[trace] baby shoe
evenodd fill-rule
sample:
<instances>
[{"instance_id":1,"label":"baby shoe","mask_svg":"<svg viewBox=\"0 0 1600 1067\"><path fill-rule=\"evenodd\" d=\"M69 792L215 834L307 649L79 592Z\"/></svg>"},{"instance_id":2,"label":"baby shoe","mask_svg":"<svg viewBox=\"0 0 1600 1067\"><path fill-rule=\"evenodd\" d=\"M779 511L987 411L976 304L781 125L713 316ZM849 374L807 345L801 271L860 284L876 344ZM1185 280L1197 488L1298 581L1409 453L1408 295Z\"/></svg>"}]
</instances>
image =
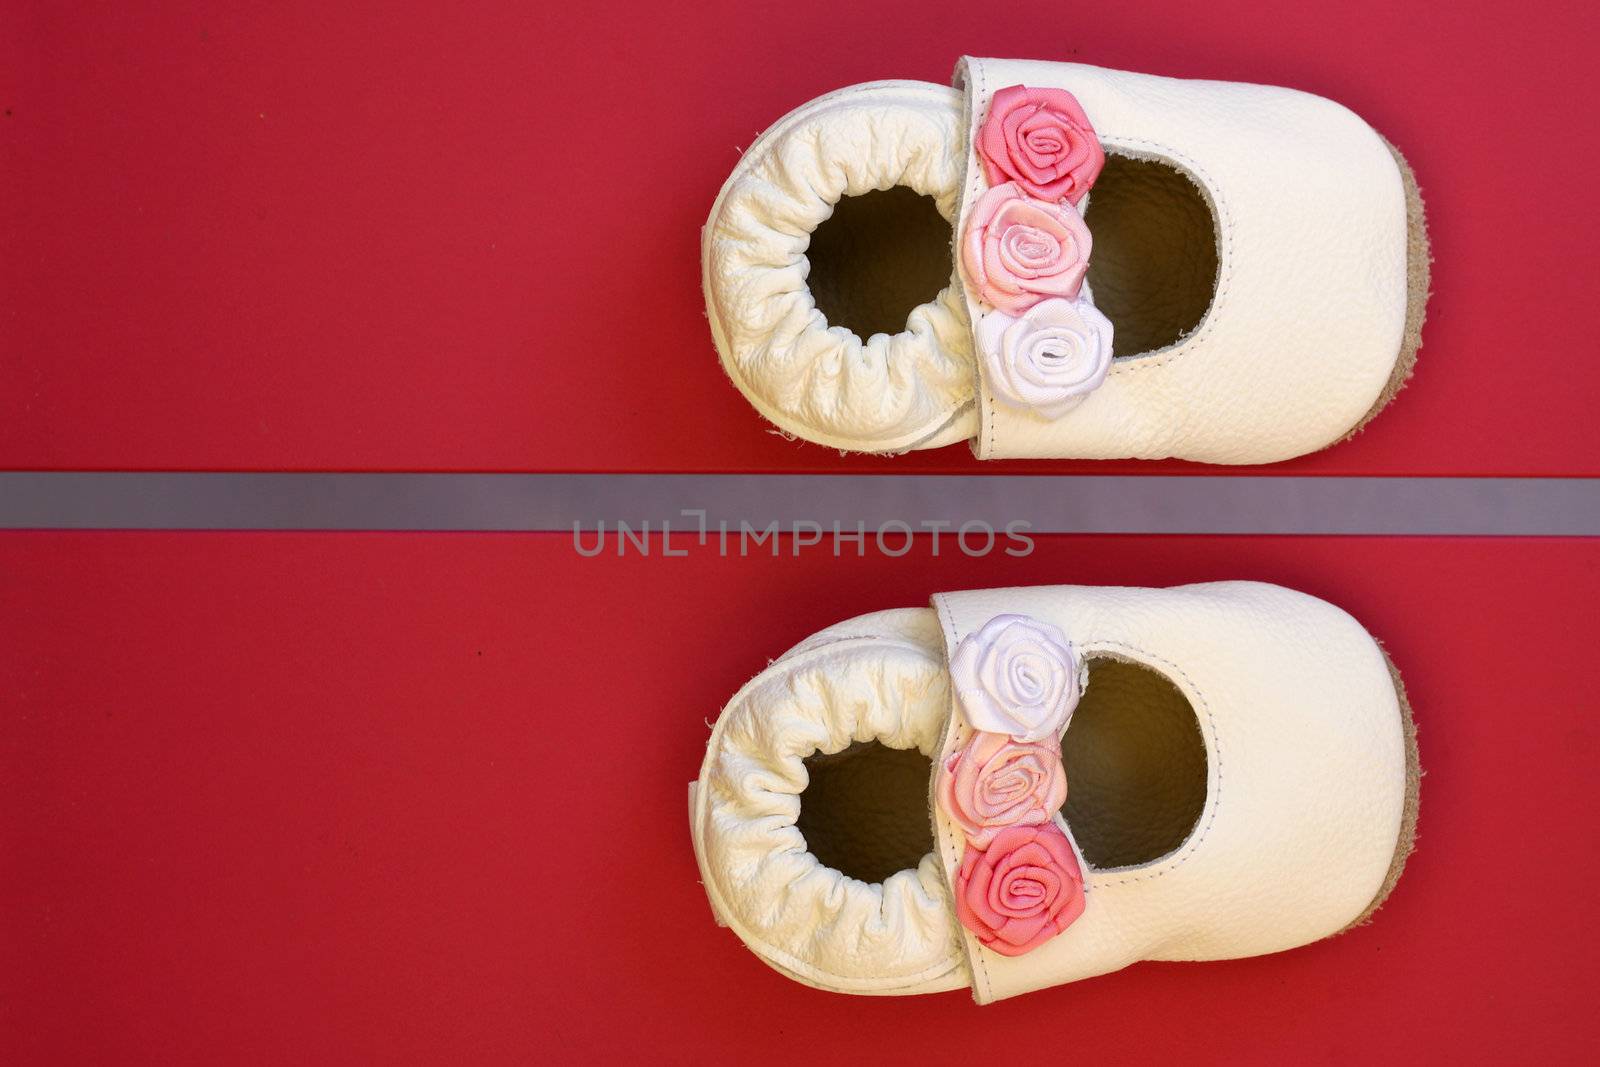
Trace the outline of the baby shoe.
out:
<instances>
[{"instance_id":1,"label":"baby shoe","mask_svg":"<svg viewBox=\"0 0 1600 1067\"><path fill-rule=\"evenodd\" d=\"M955 89L909 80L856 85L813 100L777 122L752 144L723 186L702 233L703 282L713 337L726 373L763 416L788 433L839 449L893 453L970 440L977 457L1178 458L1216 463L1270 463L1326 447L1357 431L1396 395L1413 367L1428 289L1429 258L1422 204L1412 172L1397 150L1354 114L1325 99L1285 88L1162 78L1076 64L966 58L957 67Z\"/></svg>"},{"instance_id":2,"label":"baby shoe","mask_svg":"<svg viewBox=\"0 0 1600 1067\"><path fill-rule=\"evenodd\" d=\"M961 592L934 596L932 608L883 611L832 626L788 651L741 689L721 712L689 799L694 850L714 914L769 966L818 989L861 994L912 994L969 987L981 1003L1112 971L1139 960L1212 960L1276 952L1333 935L1365 920L1390 894L1412 849L1420 774L1410 711L1398 676L1377 642L1349 615L1320 599L1272 585L1232 582L1159 589L1063 586Z\"/></svg>"}]
</instances>

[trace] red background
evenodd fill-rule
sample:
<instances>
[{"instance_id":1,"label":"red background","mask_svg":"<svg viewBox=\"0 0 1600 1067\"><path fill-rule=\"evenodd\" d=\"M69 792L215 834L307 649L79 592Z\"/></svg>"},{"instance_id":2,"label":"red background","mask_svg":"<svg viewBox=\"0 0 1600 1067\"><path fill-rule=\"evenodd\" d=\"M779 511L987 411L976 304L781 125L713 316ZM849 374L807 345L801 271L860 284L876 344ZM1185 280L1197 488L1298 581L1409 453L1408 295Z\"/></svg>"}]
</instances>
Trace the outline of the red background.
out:
<instances>
[{"instance_id":1,"label":"red background","mask_svg":"<svg viewBox=\"0 0 1600 1067\"><path fill-rule=\"evenodd\" d=\"M1279 83L1331 96L1357 110L1409 154L1428 198L1438 261L1419 375L1399 403L1352 443L1275 469L1282 473L1600 475L1600 437L1590 428L1600 377L1593 336L1596 139L1591 134L1600 15L1592 2L1409 4L1364 0L1285 5L1235 0L1075 3L1009 8L963 0L704 0L694 3L206 3L159 5L9 3L0 23L0 466L18 468L964 471L978 466L960 446L897 459L849 457L773 435L718 370L698 286L698 229L739 148L795 104L845 84L894 76L945 82L959 54L1058 57L1156 73ZM1021 463L1021 470L1186 470L1182 465Z\"/></svg>"},{"instance_id":2,"label":"red background","mask_svg":"<svg viewBox=\"0 0 1600 1067\"><path fill-rule=\"evenodd\" d=\"M9 534L0 546L0 1062L516 1062L650 1049L662 1060L994 1059L998 1036L1021 1031L1059 1059L1589 1061L1597 1039L1592 772L1597 720L1576 682L1591 663L1600 549L1593 540L1042 538L1033 558L771 559L578 560L564 535ZM1437 262L1423 357L1412 389L1356 440L1274 473L1600 475L1593 302L1595 15L1592 4L1274 5L1227 0L1000 9L979 3L714 2L695 4L326 4L4 5L0 28L0 468L1185 472L1183 464L976 464L961 447L893 459L847 456L773 436L717 369L698 290L698 226L742 145L794 104L844 84L889 76L944 81L959 53L1053 56L1157 73L1290 84L1346 102L1407 151L1427 195ZM962 994L886 1001L817 994L768 971L711 919L689 852L684 791L717 708L767 658L829 622L954 587L1052 581L1158 584L1228 577L1275 580L1335 599L1381 635L1406 674L1422 731L1425 785L1419 853L1374 925L1292 954L1202 966L1149 965L977 1011Z\"/></svg>"},{"instance_id":3,"label":"red background","mask_svg":"<svg viewBox=\"0 0 1600 1067\"><path fill-rule=\"evenodd\" d=\"M835 560L824 548L795 558L578 559L566 535L66 534L0 534L0 689L13 703L0 718L0 953L0 1063L610 1062L629 1049L663 1062L992 1062L1015 1036L1037 1060L1204 1062L1593 1062L1597 981L1593 770L1598 728L1587 682L1600 571L1595 541L1335 538L1042 538L1030 559L913 556ZM1336 600L1387 642L1415 702L1424 770L1419 846L1395 894L1369 927L1294 952L1227 963L1150 964L978 1010L964 994L878 999L817 993L769 970L712 920L689 849L685 792L720 704L770 657L821 626L870 609L923 603L934 590L1018 582L1170 583L1237 576L1278 581Z\"/></svg>"}]
</instances>

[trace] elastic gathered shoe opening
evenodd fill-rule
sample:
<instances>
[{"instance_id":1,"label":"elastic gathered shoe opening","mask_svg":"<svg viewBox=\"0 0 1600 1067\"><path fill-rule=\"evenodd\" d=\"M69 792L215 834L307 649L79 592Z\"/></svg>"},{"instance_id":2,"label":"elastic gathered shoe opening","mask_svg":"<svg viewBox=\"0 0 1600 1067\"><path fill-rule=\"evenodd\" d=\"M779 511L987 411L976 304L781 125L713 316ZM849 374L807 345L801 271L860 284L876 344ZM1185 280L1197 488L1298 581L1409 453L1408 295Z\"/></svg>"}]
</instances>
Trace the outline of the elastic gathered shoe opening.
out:
<instances>
[{"instance_id":1,"label":"elastic gathered shoe opening","mask_svg":"<svg viewBox=\"0 0 1600 1067\"><path fill-rule=\"evenodd\" d=\"M803 761L810 780L801 795L797 825L810 852L821 864L864 882L877 883L902 870L914 869L935 848L927 801L932 761L919 751L890 748L878 741L856 742L836 753L815 753Z\"/></svg>"},{"instance_id":2,"label":"elastic gathered shoe opening","mask_svg":"<svg viewBox=\"0 0 1600 1067\"><path fill-rule=\"evenodd\" d=\"M1207 794L1207 755L1195 710L1176 685L1160 673L1144 665L1112 658L1094 658L1089 661L1089 679L1061 745L1069 789L1064 814L1087 863L1098 868L1128 867L1150 862L1174 852L1190 835L1202 814Z\"/></svg>"},{"instance_id":3,"label":"elastic gathered shoe opening","mask_svg":"<svg viewBox=\"0 0 1600 1067\"><path fill-rule=\"evenodd\" d=\"M838 449L883 453L950 444L974 435L974 360L963 292L953 281L950 222L958 213L964 167L962 102L954 89L930 83L891 81L850 87L812 101L774 124L742 157L718 197L702 235L702 266L708 318L723 368L760 413L785 432Z\"/></svg>"},{"instance_id":4,"label":"elastic gathered shoe opening","mask_svg":"<svg viewBox=\"0 0 1600 1067\"><path fill-rule=\"evenodd\" d=\"M901 185L842 198L828 217L812 232L806 254L809 265L808 285L816 306L831 326L845 327L864 340L875 334L895 334L905 330L910 312L934 301L953 280L952 225L940 214L933 198Z\"/></svg>"},{"instance_id":5,"label":"elastic gathered shoe opening","mask_svg":"<svg viewBox=\"0 0 1600 1067\"><path fill-rule=\"evenodd\" d=\"M1209 200L1191 176L1167 162L1107 152L1105 165L1090 194L1085 219L1094 240L1088 275L1096 306L1114 325L1113 355L1120 357L1156 351L1178 342L1199 327L1214 299L1219 267L1217 225Z\"/></svg>"}]
</instances>

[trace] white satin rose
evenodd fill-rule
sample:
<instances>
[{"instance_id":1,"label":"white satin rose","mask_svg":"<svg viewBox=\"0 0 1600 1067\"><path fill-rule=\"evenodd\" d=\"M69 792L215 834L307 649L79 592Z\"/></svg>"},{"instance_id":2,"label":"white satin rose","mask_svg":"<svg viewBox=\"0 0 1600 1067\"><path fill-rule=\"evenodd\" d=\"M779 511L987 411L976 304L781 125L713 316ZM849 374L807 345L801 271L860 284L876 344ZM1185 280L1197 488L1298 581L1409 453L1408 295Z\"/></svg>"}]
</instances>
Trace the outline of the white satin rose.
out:
<instances>
[{"instance_id":1,"label":"white satin rose","mask_svg":"<svg viewBox=\"0 0 1600 1067\"><path fill-rule=\"evenodd\" d=\"M991 393L1006 402L1053 420L1074 407L1103 382L1112 364L1112 323L1085 298L1071 299L1058 298L1042 301L1017 317L997 310L981 315L975 335Z\"/></svg>"},{"instance_id":2,"label":"white satin rose","mask_svg":"<svg viewBox=\"0 0 1600 1067\"><path fill-rule=\"evenodd\" d=\"M1080 697L1078 661L1069 641L1057 627L1025 615L1001 614L959 642L950 661L952 683L964 719L974 730L1010 736L1014 741L1026 743L1059 737Z\"/></svg>"}]
</instances>

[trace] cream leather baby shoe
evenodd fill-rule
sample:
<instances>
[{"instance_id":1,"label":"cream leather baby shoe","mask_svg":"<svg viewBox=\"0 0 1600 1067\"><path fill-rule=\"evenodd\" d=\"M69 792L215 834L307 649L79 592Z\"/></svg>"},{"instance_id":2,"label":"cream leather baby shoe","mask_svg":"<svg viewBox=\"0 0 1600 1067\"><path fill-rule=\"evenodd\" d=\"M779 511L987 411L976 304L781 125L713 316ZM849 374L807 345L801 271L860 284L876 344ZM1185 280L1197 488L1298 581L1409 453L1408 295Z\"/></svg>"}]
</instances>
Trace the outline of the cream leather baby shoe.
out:
<instances>
[{"instance_id":1,"label":"cream leather baby shoe","mask_svg":"<svg viewBox=\"0 0 1600 1067\"><path fill-rule=\"evenodd\" d=\"M720 192L702 234L703 281L713 336L725 371L761 414L784 431L839 449L894 453L970 440L978 457L1179 458L1217 463L1268 463L1327 447L1354 432L1391 400L1412 371L1428 289L1428 248L1417 185L1402 156L1355 114L1323 98L1279 87L1160 78L1075 64L964 58L953 89L909 80L857 85L813 100L779 121L750 146Z\"/></svg>"},{"instance_id":2,"label":"cream leather baby shoe","mask_svg":"<svg viewBox=\"0 0 1600 1067\"><path fill-rule=\"evenodd\" d=\"M1419 772L1412 722L1400 681L1377 642L1351 616L1321 600L1277 586L1232 582L1163 589L1057 586L962 592L935 596L932 608L878 612L830 627L785 653L740 690L721 713L690 796L691 829L699 868L715 915L766 963L801 982L840 993L911 994L969 987L981 1003L1116 970L1138 960L1211 960L1276 952L1330 936L1366 919L1392 891L1413 844Z\"/></svg>"}]
</instances>

